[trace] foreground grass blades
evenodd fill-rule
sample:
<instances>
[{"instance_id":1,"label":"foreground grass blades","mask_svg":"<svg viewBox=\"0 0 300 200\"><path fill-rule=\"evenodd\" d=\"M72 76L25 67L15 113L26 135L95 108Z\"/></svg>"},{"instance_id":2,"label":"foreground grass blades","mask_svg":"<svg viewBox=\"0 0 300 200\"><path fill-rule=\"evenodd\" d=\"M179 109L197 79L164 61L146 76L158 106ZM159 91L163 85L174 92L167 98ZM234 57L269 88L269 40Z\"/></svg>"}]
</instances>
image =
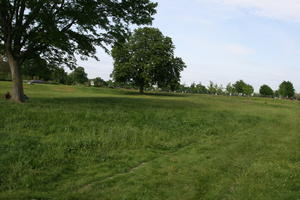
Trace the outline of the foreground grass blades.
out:
<instances>
[{"instance_id":1,"label":"foreground grass blades","mask_svg":"<svg viewBox=\"0 0 300 200\"><path fill-rule=\"evenodd\" d=\"M257 98L223 97L200 95L180 95L160 94L139 95L133 91L90 88L55 85L26 85L25 92L30 98L29 102L22 105L0 100L0 199L103 199L107 200L132 199L175 199L296 199L300 199L300 106L299 102ZM11 87L9 82L0 82L0 93L4 94Z\"/></svg>"}]
</instances>

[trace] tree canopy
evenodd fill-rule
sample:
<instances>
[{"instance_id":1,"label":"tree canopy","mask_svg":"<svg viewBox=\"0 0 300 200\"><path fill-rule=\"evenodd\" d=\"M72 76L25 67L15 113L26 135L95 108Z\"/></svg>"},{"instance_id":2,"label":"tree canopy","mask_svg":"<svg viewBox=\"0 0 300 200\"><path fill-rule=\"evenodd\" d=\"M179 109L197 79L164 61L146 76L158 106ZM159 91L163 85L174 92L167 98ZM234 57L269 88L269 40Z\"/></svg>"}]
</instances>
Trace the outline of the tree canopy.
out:
<instances>
[{"instance_id":1,"label":"tree canopy","mask_svg":"<svg viewBox=\"0 0 300 200\"><path fill-rule=\"evenodd\" d=\"M35 59L31 59L26 61L22 66L22 75L23 75L31 79L40 79L45 80L47 81L51 79L52 68L53 70L54 66L49 64L45 61L45 60L37 58Z\"/></svg>"},{"instance_id":2,"label":"tree canopy","mask_svg":"<svg viewBox=\"0 0 300 200\"><path fill-rule=\"evenodd\" d=\"M143 93L145 87L149 87L155 85L159 87L169 87L172 91L179 85L181 71L186 67L182 59L174 56L174 50L175 48L170 37L165 37L158 29L145 27L136 30L130 38L124 43L114 46L112 50L112 54L114 61L114 70L112 74L113 79L118 82L131 83L139 87L141 93Z\"/></svg>"},{"instance_id":3,"label":"tree canopy","mask_svg":"<svg viewBox=\"0 0 300 200\"><path fill-rule=\"evenodd\" d=\"M252 95L254 93L254 89L253 86L252 86L248 84L246 84L243 89L243 94L247 95L248 96Z\"/></svg>"},{"instance_id":4,"label":"tree canopy","mask_svg":"<svg viewBox=\"0 0 300 200\"><path fill-rule=\"evenodd\" d=\"M280 96L288 98L291 98L295 96L295 90L293 84L289 81L284 81L280 84L279 89L278 91Z\"/></svg>"},{"instance_id":5,"label":"tree canopy","mask_svg":"<svg viewBox=\"0 0 300 200\"><path fill-rule=\"evenodd\" d=\"M246 85L246 83L242 80L237 81L234 85L233 83L234 91L239 94L244 94L244 88Z\"/></svg>"},{"instance_id":6,"label":"tree canopy","mask_svg":"<svg viewBox=\"0 0 300 200\"><path fill-rule=\"evenodd\" d=\"M107 82L100 77L96 77L96 78L92 80L94 82L94 86L97 87L102 87L107 86Z\"/></svg>"},{"instance_id":7,"label":"tree canopy","mask_svg":"<svg viewBox=\"0 0 300 200\"><path fill-rule=\"evenodd\" d=\"M260 95L267 97L269 96L273 96L274 95L274 91L267 85L262 85L260 88Z\"/></svg>"},{"instance_id":8,"label":"tree canopy","mask_svg":"<svg viewBox=\"0 0 300 200\"><path fill-rule=\"evenodd\" d=\"M149 0L91 0L87 1L83 0L0 0L0 54L7 56L9 64L11 69L13 82L13 99L22 102L24 98L21 74L21 66L26 60L33 59L40 57L48 62L67 66L74 68L76 64L75 54L80 55L82 59L89 57L96 58L96 45L106 49L106 45L109 45L117 41L124 40L129 32L129 25L134 24L138 25L151 24L153 19L152 17L156 12L157 3L154 3Z\"/></svg>"},{"instance_id":9,"label":"tree canopy","mask_svg":"<svg viewBox=\"0 0 300 200\"><path fill-rule=\"evenodd\" d=\"M209 93L208 89L203 85L201 83L197 84L196 83L192 83L189 88L188 86L186 90L191 93L207 94ZM182 87L181 91L183 89Z\"/></svg>"},{"instance_id":10,"label":"tree canopy","mask_svg":"<svg viewBox=\"0 0 300 200\"><path fill-rule=\"evenodd\" d=\"M242 80L237 81L235 84L232 85L233 89L233 91L237 93L237 94L246 95L250 96L251 95L254 93L254 89L251 85L247 84Z\"/></svg>"},{"instance_id":11,"label":"tree canopy","mask_svg":"<svg viewBox=\"0 0 300 200\"><path fill-rule=\"evenodd\" d=\"M88 80L87 74L84 69L83 67L77 67L74 71L69 74L69 79L70 79L69 81L73 84L83 84L89 81Z\"/></svg>"},{"instance_id":12,"label":"tree canopy","mask_svg":"<svg viewBox=\"0 0 300 200\"><path fill-rule=\"evenodd\" d=\"M235 89L233 85L230 83L228 83L226 87L226 93L229 95L233 95L235 93Z\"/></svg>"}]
</instances>

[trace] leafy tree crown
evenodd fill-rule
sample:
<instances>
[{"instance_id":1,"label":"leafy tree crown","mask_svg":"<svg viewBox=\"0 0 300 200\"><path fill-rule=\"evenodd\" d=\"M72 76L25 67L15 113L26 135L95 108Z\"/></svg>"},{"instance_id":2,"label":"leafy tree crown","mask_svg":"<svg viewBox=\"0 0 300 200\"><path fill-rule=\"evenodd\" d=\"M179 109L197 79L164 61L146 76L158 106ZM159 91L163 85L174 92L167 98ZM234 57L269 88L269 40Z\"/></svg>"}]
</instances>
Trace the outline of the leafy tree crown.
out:
<instances>
[{"instance_id":1,"label":"leafy tree crown","mask_svg":"<svg viewBox=\"0 0 300 200\"><path fill-rule=\"evenodd\" d=\"M270 96L274 95L274 91L267 85L263 85L260 87L260 91L259 91L262 96Z\"/></svg>"},{"instance_id":2,"label":"leafy tree crown","mask_svg":"<svg viewBox=\"0 0 300 200\"><path fill-rule=\"evenodd\" d=\"M152 17L156 12L157 3L154 3L149 0L56 0L0 0L0 55L9 51L20 64L26 60L38 57L45 58L48 62L63 63L71 67L75 67L75 55L78 54L84 59L88 57L93 57L97 59L96 55L96 46L100 46L106 49L106 45L111 44L118 40L122 40L130 33L128 28L130 24L142 25L143 24L151 24L153 19Z\"/></svg>"},{"instance_id":3,"label":"leafy tree crown","mask_svg":"<svg viewBox=\"0 0 300 200\"><path fill-rule=\"evenodd\" d=\"M112 55L114 59L114 69L112 76L116 82L132 83L135 85L142 87L148 87L156 84L159 87L164 87L169 86L172 90L179 86L180 76L180 72L186 67L182 59L174 56L174 50L175 48L172 42L171 38L164 36L158 29L146 27L135 30L135 31L128 41L117 45L112 50Z\"/></svg>"},{"instance_id":4,"label":"leafy tree crown","mask_svg":"<svg viewBox=\"0 0 300 200\"><path fill-rule=\"evenodd\" d=\"M280 84L279 89L278 91L279 93L282 97L284 97L290 98L294 97L295 93L295 90L293 84L289 81L284 81Z\"/></svg>"}]
</instances>

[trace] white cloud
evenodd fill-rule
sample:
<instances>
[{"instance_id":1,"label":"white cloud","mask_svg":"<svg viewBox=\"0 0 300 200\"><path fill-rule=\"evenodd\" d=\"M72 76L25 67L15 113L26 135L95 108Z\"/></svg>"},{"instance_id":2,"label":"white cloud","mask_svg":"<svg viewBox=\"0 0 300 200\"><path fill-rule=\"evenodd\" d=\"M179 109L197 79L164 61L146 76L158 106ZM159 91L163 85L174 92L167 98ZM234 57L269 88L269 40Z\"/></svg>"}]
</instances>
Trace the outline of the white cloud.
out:
<instances>
[{"instance_id":1,"label":"white cloud","mask_svg":"<svg viewBox=\"0 0 300 200\"><path fill-rule=\"evenodd\" d=\"M225 48L225 50L231 53L231 54L238 55L248 55L254 53L254 50L252 49L239 44L229 44L231 45L226 45Z\"/></svg>"},{"instance_id":2,"label":"white cloud","mask_svg":"<svg viewBox=\"0 0 300 200\"><path fill-rule=\"evenodd\" d=\"M223 4L223 5L232 6L238 9L239 8L247 9L250 13L257 15L276 19L283 20L295 21L300 22L300 0L212 0L215 2Z\"/></svg>"}]
</instances>

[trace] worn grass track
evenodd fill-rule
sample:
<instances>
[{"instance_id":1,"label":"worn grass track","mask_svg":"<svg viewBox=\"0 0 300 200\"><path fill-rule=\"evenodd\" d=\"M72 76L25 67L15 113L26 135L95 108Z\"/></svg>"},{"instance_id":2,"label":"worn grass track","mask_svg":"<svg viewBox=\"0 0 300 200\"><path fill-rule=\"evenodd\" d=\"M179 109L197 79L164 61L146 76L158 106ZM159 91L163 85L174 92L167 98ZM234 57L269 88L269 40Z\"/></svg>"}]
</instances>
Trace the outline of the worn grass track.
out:
<instances>
[{"instance_id":1,"label":"worn grass track","mask_svg":"<svg viewBox=\"0 0 300 200\"><path fill-rule=\"evenodd\" d=\"M30 98L29 102L22 105L0 100L0 199L102 199L106 200L165 199L264 199L300 199L300 102L257 98L224 97L201 95L181 95L157 94L139 95L134 91L90 88L55 85L25 85L25 92ZM0 93L2 94L10 89L10 82L0 82Z\"/></svg>"}]
</instances>

